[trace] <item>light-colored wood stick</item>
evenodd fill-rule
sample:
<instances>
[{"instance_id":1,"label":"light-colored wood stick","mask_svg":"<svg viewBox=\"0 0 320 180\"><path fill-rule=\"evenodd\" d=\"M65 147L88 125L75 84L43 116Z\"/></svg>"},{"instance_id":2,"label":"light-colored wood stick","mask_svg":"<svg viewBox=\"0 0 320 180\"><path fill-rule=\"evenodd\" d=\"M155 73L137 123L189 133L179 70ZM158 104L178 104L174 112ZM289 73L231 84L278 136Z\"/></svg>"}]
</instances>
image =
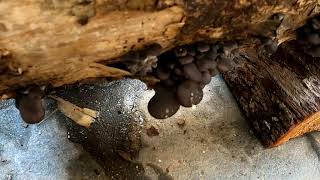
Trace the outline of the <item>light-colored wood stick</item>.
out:
<instances>
[{"instance_id":1,"label":"light-colored wood stick","mask_svg":"<svg viewBox=\"0 0 320 180\"><path fill-rule=\"evenodd\" d=\"M91 109L85 108L81 108L59 97L50 95L49 97L56 100L58 105L58 108L63 114L71 119L78 124L87 128L89 128L91 124L95 122L96 118L98 118L98 112Z\"/></svg>"}]
</instances>

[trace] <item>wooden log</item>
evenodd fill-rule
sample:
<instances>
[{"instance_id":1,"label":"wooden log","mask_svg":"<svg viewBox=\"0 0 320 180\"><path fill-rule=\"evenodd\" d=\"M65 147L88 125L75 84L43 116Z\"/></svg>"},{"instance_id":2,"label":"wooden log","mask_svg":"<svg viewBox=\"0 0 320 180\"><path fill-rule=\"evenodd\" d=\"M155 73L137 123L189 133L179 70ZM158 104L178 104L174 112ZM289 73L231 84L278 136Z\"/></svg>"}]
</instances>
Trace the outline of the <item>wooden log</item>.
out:
<instances>
[{"instance_id":1,"label":"wooden log","mask_svg":"<svg viewBox=\"0 0 320 180\"><path fill-rule=\"evenodd\" d=\"M121 77L131 75L127 71L106 66L113 62L115 58L133 50L139 49L154 43L161 45L164 51L173 47L177 44L184 44L203 39L246 39L252 34L256 35L267 34L273 30L268 19L273 13L284 13L285 17L282 23L278 28L276 40L280 42L292 38L292 31L301 25L308 16L316 12L317 0L302 1L288 0L263 0L259 1L253 0L240 1L236 0L227 1L223 0L210 1L180 0L148 0L112 1L108 0L82 1L75 0L53 1L26 0L22 1L2 0L0 4L0 52L6 52L6 54L0 54L0 95L7 94L3 97L10 97L12 92L19 88L33 84L59 86L76 82L84 79L98 77Z\"/></svg>"},{"instance_id":2,"label":"wooden log","mask_svg":"<svg viewBox=\"0 0 320 180\"><path fill-rule=\"evenodd\" d=\"M306 55L296 42L292 41L281 45L277 52L269 58L258 53L255 47L244 47L239 50L230 61L223 62L220 66L223 76L248 120L257 134L265 145L269 147L277 146L293 138L312 131L320 130L320 88L319 84L320 80L320 59Z\"/></svg>"}]
</instances>

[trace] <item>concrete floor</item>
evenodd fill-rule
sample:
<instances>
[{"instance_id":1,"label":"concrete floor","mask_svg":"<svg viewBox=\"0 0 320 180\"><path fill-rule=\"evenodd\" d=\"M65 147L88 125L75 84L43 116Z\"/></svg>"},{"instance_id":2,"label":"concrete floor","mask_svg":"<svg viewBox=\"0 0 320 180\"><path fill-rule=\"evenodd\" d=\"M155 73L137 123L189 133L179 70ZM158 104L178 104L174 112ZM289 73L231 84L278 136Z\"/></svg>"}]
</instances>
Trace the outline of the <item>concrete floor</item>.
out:
<instances>
[{"instance_id":1,"label":"concrete floor","mask_svg":"<svg viewBox=\"0 0 320 180\"><path fill-rule=\"evenodd\" d=\"M135 163L141 165L144 179L157 179L163 177L177 179L295 179L320 179L320 133L314 133L290 141L282 146L271 149L265 149L251 132L236 103L221 77L217 75L205 89L203 101L194 108L181 108L177 114L167 120L159 120L151 118L147 111L147 103L154 93L150 90L146 90L146 86L138 80L124 80L120 82L104 83L93 87L94 92L104 92L97 97L101 102L93 100L96 96L93 95L86 101L99 104L99 111L105 110L105 114L110 114L105 121L110 119L110 126L105 126L105 131L110 133L107 138L103 139L105 145L100 145L108 151L113 148L106 145L114 144L118 145L125 144L124 140L118 137L126 135L126 128L135 124L139 127L137 133L142 145L138 156L129 163ZM70 130L69 121L58 112L53 114L45 121L37 125L26 126L19 117L19 112L14 108L13 101L4 101L0 106L0 179L10 180L39 179L43 180L50 179L118 179L122 178L133 179L143 179L135 175L129 176L123 170L122 164L115 164L111 172L105 165L112 162L106 161L99 165L92 156L84 150L80 144L73 143L68 140L73 138ZM49 102L47 115L54 110L55 106ZM157 167L164 172L157 175L153 167ZM121 116L113 115L118 113L121 107ZM155 128L150 135L150 128ZM115 174L126 174L120 177ZM90 96L87 92L82 94Z\"/></svg>"}]
</instances>

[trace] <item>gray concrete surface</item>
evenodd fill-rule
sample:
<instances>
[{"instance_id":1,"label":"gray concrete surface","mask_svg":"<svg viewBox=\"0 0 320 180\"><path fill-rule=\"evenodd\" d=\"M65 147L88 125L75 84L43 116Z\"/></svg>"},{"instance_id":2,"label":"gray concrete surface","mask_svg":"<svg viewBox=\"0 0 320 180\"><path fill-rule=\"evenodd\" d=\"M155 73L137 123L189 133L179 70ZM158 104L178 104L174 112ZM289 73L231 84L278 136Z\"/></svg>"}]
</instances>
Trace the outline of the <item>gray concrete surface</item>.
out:
<instances>
[{"instance_id":1,"label":"gray concrete surface","mask_svg":"<svg viewBox=\"0 0 320 180\"><path fill-rule=\"evenodd\" d=\"M136 163L142 166L144 175L150 179L156 179L160 176L155 173L154 169L146 164L150 163L157 166L175 179L295 179L320 179L320 133L314 133L290 141L282 146L271 149L265 149L251 132L236 103L220 76L216 76L205 90L204 100L197 106L192 108L181 108L177 114L167 120L158 120L150 117L147 111L147 103L154 93L137 80L129 80L96 86L97 92L104 91L101 97L93 95L88 98L89 106L100 103L100 111L105 111L111 115L105 118L113 119L104 130L110 132L109 136L101 146L105 148L113 148L106 145L109 144L121 145L124 141L120 138L125 134L121 130L125 131L133 124L139 124L139 136L142 146L138 156L129 163ZM13 101L0 102L0 179L12 179L16 180L33 179L113 179L119 179L106 168L107 161L101 166L79 144L73 143L67 139L73 136L67 133L71 127L65 125L69 123L59 112L55 113L39 125L26 126L22 121L17 110L14 108ZM152 126L158 130L159 135L149 136L145 133ZM54 104L48 103L48 115L55 109ZM113 166L119 166L119 172L123 172L121 161ZM128 179L139 179L139 177L129 176ZM137 117L131 119L132 123L128 123L128 117ZM117 117L120 108L122 113ZM118 171L116 167L111 171ZM106 155L115 156L107 153ZM95 101L100 98L101 101Z\"/></svg>"}]
</instances>

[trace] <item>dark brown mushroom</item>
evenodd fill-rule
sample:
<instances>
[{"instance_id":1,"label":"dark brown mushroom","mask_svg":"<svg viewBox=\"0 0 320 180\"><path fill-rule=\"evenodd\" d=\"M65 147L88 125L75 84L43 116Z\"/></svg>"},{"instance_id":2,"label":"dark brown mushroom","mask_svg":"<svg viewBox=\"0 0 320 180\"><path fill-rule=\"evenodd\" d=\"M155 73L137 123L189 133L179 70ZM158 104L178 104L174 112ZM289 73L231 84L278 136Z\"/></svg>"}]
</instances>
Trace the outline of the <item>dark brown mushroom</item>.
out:
<instances>
[{"instance_id":1,"label":"dark brown mushroom","mask_svg":"<svg viewBox=\"0 0 320 180\"><path fill-rule=\"evenodd\" d=\"M189 63L191 64L187 64L183 66L183 70L186 77L191 80L198 82L201 82L202 78L202 74L201 73L197 67L194 63Z\"/></svg>"},{"instance_id":2,"label":"dark brown mushroom","mask_svg":"<svg viewBox=\"0 0 320 180\"><path fill-rule=\"evenodd\" d=\"M314 18L313 19L312 17L311 22L313 29L318 30L320 29L320 18L318 17L319 18L316 17Z\"/></svg>"},{"instance_id":3,"label":"dark brown mushroom","mask_svg":"<svg viewBox=\"0 0 320 180\"><path fill-rule=\"evenodd\" d=\"M178 86L177 91L177 98L181 105L185 107L191 107L192 105L196 105L200 103L203 97L203 93L202 88L201 88L199 83L190 80L186 80Z\"/></svg>"},{"instance_id":4,"label":"dark brown mushroom","mask_svg":"<svg viewBox=\"0 0 320 180\"><path fill-rule=\"evenodd\" d=\"M29 90L27 94L19 93L17 93L16 102L16 106L19 110L22 118L26 123L31 124L39 123L44 117L45 115L45 110L43 106L42 97L44 96L44 92L39 88L41 87L34 87Z\"/></svg>"},{"instance_id":5,"label":"dark brown mushroom","mask_svg":"<svg viewBox=\"0 0 320 180\"><path fill-rule=\"evenodd\" d=\"M313 57L320 57L320 46L315 46L311 48L306 51L306 53Z\"/></svg>"},{"instance_id":6,"label":"dark brown mushroom","mask_svg":"<svg viewBox=\"0 0 320 180\"><path fill-rule=\"evenodd\" d=\"M176 75L183 76L183 70L181 68L177 67L174 69L174 72Z\"/></svg>"},{"instance_id":7,"label":"dark brown mushroom","mask_svg":"<svg viewBox=\"0 0 320 180\"><path fill-rule=\"evenodd\" d=\"M238 43L233 41L226 41L228 42L224 42L223 47L223 51L225 54L229 54L233 51L238 48Z\"/></svg>"},{"instance_id":8,"label":"dark brown mushroom","mask_svg":"<svg viewBox=\"0 0 320 180\"><path fill-rule=\"evenodd\" d=\"M182 57L187 55L187 49L183 47L178 47L174 49L174 52L177 57Z\"/></svg>"},{"instance_id":9,"label":"dark brown mushroom","mask_svg":"<svg viewBox=\"0 0 320 180\"><path fill-rule=\"evenodd\" d=\"M167 79L163 81L161 81L163 85L167 87L171 87L175 85L175 82L171 79Z\"/></svg>"},{"instance_id":10,"label":"dark brown mushroom","mask_svg":"<svg viewBox=\"0 0 320 180\"><path fill-rule=\"evenodd\" d=\"M158 87L154 90L156 90L156 94L151 98L148 104L148 110L151 116L158 119L164 119L170 117L176 113L179 109L180 105L175 96L173 92L165 88L161 87Z\"/></svg>"},{"instance_id":11,"label":"dark brown mushroom","mask_svg":"<svg viewBox=\"0 0 320 180\"><path fill-rule=\"evenodd\" d=\"M168 79L170 75L170 71L165 68L161 67L159 67L156 69L156 73L157 77L161 80L165 80Z\"/></svg>"},{"instance_id":12,"label":"dark brown mushroom","mask_svg":"<svg viewBox=\"0 0 320 180\"><path fill-rule=\"evenodd\" d=\"M195 51L194 47L189 47L187 51L188 54L192 56L195 56L196 55L196 51Z\"/></svg>"},{"instance_id":13,"label":"dark brown mushroom","mask_svg":"<svg viewBox=\"0 0 320 180\"><path fill-rule=\"evenodd\" d=\"M187 64L192 63L194 60L193 56L189 55L184 57L179 58L179 60L180 64L184 65Z\"/></svg>"},{"instance_id":14,"label":"dark brown mushroom","mask_svg":"<svg viewBox=\"0 0 320 180\"><path fill-rule=\"evenodd\" d=\"M171 60L170 59L167 63L166 61L166 67L169 69L174 69L176 65L175 61Z\"/></svg>"},{"instance_id":15,"label":"dark brown mushroom","mask_svg":"<svg viewBox=\"0 0 320 180\"><path fill-rule=\"evenodd\" d=\"M307 35L306 36L306 40L312 44L313 45L319 45L320 43L320 33L311 33Z\"/></svg>"},{"instance_id":16,"label":"dark brown mushroom","mask_svg":"<svg viewBox=\"0 0 320 180\"><path fill-rule=\"evenodd\" d=\"M207 54L206 58L207 57L210 59L215 61L219 55L219 53L218 53L214 50L210 50Z\"/></svg>"},{"instance_id":17,"label":"dark brown mushroom","mask_svg":"<svg viewBox=\"0 0 320 180\"><path fill-rule=\"evenodd\" d=\"M209 59L211 58L206 56L196 61L197 66L200 71L203 72L208 71L208 70L216 68L217 64L215 60Z\"/></svg>"},{"instance_id":18,"label":"dark brown mushroom","mask_svg":"<svg viewBox=\"0 0 320 180\"><path fill-rule=\"evenodd\" d=\"M209 72L211 76L212 77L217 75L218 73L219 75L219 71L218 68L213 68L215 69L210 69Z\"/></svg>"},{"instance_id":19,"label":"dark brown mushroom","mask_svg":"<svg viewBox=\"0 0 320 180\"><path fill-rule=\"evenodd\" d=\"M210 46L208 44L204 43L198 43L197 45L197 49L198 51L203 53L209 51L210 50Z\"/></svg>"},{"instance_id":20,"label":"dark brown mushroom","mask_svg":"<svg viewBox=\"0 0 320 180\"><path fill-rule=\"evenodd\" d=\"M213 44L211 47L211 51L217 54L218 52L219 54L219 50L222 48L220 44Z\"/></svg>"},{"instance_id":21,"label":"dark brown mushroom","mask_svg":"<svg viewBox=\"0 0 320 180\"><path fill-rule=\"evenodd\" d=\"M217 67L218 71L222 73L227 72L233 69L233 64L231 64L231 61L226 60L228 59L219 58L218 62L216 63L218 64Z\"/></svg>"},{"instance_id":22,"label":"dark brown mushroom","mask_svg":"<svg viewBox=\"0 0 320 180\"><path fill-rule=\"evenodd\" d=\"M202 79L201 83L205 84L209 84L211 80L211 74L207 71L205 72L203 72L202 75Z\"/></svg>"}]
</instances>

